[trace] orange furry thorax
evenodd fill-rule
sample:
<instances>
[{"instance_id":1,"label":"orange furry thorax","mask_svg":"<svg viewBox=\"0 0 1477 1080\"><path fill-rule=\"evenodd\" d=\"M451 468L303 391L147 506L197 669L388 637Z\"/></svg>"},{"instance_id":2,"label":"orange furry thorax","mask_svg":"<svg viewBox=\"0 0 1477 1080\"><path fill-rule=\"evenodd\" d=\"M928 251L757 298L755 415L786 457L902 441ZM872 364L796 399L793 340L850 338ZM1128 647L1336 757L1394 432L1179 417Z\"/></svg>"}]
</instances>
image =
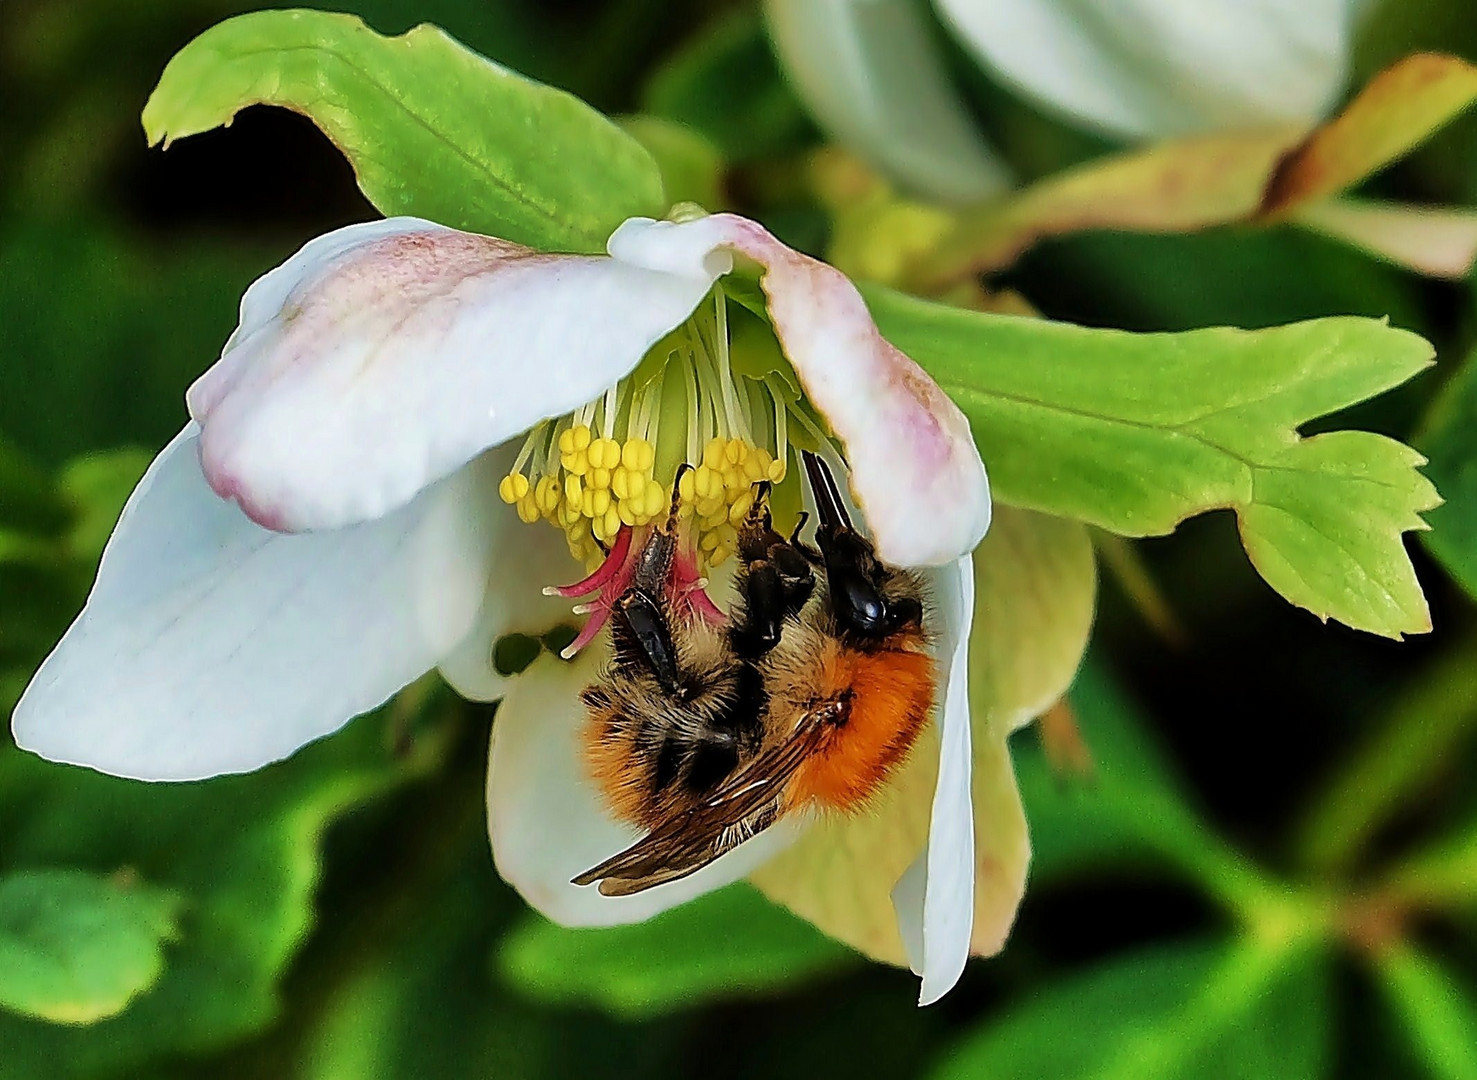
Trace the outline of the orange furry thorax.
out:
<instances>
[{"instance_id":1,"label":"orange furry thorax","mask_svg":"<svg viewBox=\"0 0 1477 1080\"><path fill-rule=\"evenodd\" d=\"M824 748L800 767L790 784L786 800L792 808L814 803L828 810L845 812L859 810L908 755L931 711L935 700L934 661L928 653L917 648L898 647L862 652L829 638L822 649L813 689L819 698L845 700L849 706L845 722L837 726Z\"/></svg>"}]
</instances>

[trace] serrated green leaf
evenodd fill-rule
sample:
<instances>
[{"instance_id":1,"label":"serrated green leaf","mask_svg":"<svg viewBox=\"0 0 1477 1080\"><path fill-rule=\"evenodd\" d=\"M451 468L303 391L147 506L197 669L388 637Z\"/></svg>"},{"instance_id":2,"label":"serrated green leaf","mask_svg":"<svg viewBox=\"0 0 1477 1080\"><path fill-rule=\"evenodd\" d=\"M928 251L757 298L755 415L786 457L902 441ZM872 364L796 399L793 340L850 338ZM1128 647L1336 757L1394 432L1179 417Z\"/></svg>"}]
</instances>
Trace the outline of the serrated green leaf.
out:
<instances>
[{"instance_id":1,"label":"serrated green leaf","mask_svg":"<svg viewBox=\"0 0 1477 1080\"><path fill-rule=\"evenodd\" d=\"M175 936L176 897L168 892L124 879L109 879L75 870L34 870L0 876L0 1007L45 1020L68 1024L89 1024L122 1011L138 995L157 980L164 968L164 945Z\"/></svg>"},{"instance_id":2,"label":"serrated green leaf","mask_svg":"<svg viewBox=\"0 0 1477 1080\"><path fill-rule=\"evenodd\" d=\"M1424 527L1419 514L1440 502L1433 486L1415 470L1425 459L1397 441L1366 432L1338 431L1301 438L1299 425L1397 386L1430 364L1432 348L1416 335L1362 317L1318 319L1260 331L1215 328L1174 334L1135 334L950 308L875 287L865 293L882 333L926 368L968 415L999 501L1087 522L1126 536L1164 535L1189 516L1224 507L1236 511L1246 552L1262 575L1283 597L1323 618L1390 637L1430 630L1429 613L1401 534Z\"/></svg>"},{"instance_id":3,"label":"serrated green leaf","mask_svg":"<svg viewBox=\"0 0 1477 1080\"><path fill-rule=\"evenodd\" d=\"M1008 1077L1054 1080L1262 1080L1268 1077L1307 1080L1320 1076L1327 1062L1330 1028L1328 983L1321 956L1311 951L1244 942L1229 946L1184 942L1117 958L1095 969L1048 984L1024 1003L993 1020L950 1052L931 1080L991 1080Z\"/></svg>"},{"instance_id":4,"label":"serrated green leaf","mask_svg":"<svg viewBox=\"0 0 1477 1080\"><path fill-rule=\"evenodd\" d=\"M1416 443L1429 459L1426 470L1447 501L1431 512L1429 519L1432 529L1421 537L1426 547L1470 596L1477 597L1477 353L1467 358L1434 402Z\"/></svg>"},{"instance_id":5,"label":"serrated green leaf","mask_svg":"<svg viewBox=\"0 0 1477 1080\"><path fill-rule=\"evenodd\" d=\"M409 214L548 250L600 251L616 226L629 215L659 215L666 207L657 165L638 142L572 95L528 80L467 49L437 27L424 24L396 38L382 37L351 15L300 10L256 12L227 20L199 36L171 59L144 110L143 123L151 144L164 143L226 124L249 104L272 104L297 111L316 123L351 162L365 195L385 215Z\"/></svg>"},{"instance_id":6,"label":"serrated green leaf","mask_svg":"<svg viewBox=\"0 0 1477 1080\"><path fill-rule=\"evenodd\" d=\"M690 1006L716 998L760 993L843 968L855 960L855 955L741 883L671 910L645 923L602 929L565 929L532 915L503 939L496 965L510 983L536 999L552 1003L593 1005L621 1016L642 1016Z\"/></svg>"},{"instance_id":7,"label":"serrated green leaf","mask_svg":"<svg viewBox=\"0 0 1477 1080\"><path fill-rule=\"evenodd\" d=\"M1470 991L1433 959L1405 945L1394 944L1375 955L1375 963L1388 999L1433 1078L1437 1080L1477 1080L1477 1008Z\"/></svg>"},{"instance_id":8,"label":"serrated green leaf","mask_svg":"<svg viewBox=\"0 0 1477 1080\"><path fill-rule=\"evenodd\" d=\"M274 1017L277 1007L275 984L312 923L321 834L335 815L398 782L407 772L389 753L381 726L372 716L260 773L190 784L145 784L48 763L0 744L0 869L65 865L105 875L125 866L153 884L189 897L189 907L164 975L122 1013L80 1030L0 1014L0 1039L7 1067L22 1075L82 1076L137 1064L164 1052L199 1051L259 1029Z\"/></svg>"}]
</instances>

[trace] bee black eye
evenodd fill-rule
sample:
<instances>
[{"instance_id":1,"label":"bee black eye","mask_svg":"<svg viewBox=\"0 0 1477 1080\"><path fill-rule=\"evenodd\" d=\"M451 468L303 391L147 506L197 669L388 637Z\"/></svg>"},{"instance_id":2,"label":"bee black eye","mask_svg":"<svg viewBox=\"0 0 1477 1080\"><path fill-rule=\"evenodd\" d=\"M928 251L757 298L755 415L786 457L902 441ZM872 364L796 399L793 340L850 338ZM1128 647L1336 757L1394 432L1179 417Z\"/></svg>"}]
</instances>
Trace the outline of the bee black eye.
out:
<instances>
[{"instance_id":1,"label":"bee black eye","mask_svg":"<svg viewBox=\"0 0 1477 1080\"><path fill-rule=\"evenodd\" d=\"M833 568L828 576L832 606L838 619L845 628L863 636L872 637L883 636L891 632L893 628L887 601L880 593L873 582L857 568Z\"/></svg>"}]
</instances>

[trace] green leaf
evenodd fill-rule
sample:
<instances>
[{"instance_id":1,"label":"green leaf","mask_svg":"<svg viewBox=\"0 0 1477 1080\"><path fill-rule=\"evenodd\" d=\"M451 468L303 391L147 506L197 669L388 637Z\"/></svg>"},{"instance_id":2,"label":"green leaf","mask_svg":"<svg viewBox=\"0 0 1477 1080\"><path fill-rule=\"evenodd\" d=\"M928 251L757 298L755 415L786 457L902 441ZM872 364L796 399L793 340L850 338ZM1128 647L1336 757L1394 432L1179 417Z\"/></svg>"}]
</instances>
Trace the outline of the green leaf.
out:
<instances>
[{"instance_id":1,"label":"green leaf","mask_svg":"<svg viewBox=\"0 0 1477 1080\"><path fill-rule=\"evenodd\" d=\"M40 866L70 866L106 876L126 867L154 885L188 897L188 911L164 975L121 1014L81 1030L0 1015L0 1046L5 1047L5 1067L21 1074L78 1076L135 1065L166 1051L197 1051L260 1029L277 1014L276 982L311 926L321 835L332 818L402 779L407 769L389 754L382 723L370 717L282 762L254 774L191 784L144 784L44 762L9 745L0 745L0 870Z\"/></svg>"},{"instance_id":2,"label":"green leaf","mask_svg":"<svg viewBox=\"0 0 1477 1080\"><path fill-rule=\"evenodd\" d=\"M1477 352L1467 358L1435 401L1416 443L1430 460L1426 470L1447 501L1430 513L1431 531L1423 535L1424 545L1470 596L1477 597Z\"/></svg>"},{"instance_id":3,"label":"green leaf","mask_svg":"<svg viewBox=\"0 0 1477 1080\"><path fill-rule=\"evenodd\" d=\"M922 365L966 412L1000 501L1088 522L1128 537L1166 534L1187 517L1221 507L1236 511L1246 552L1263 577L1285 598L1323 618L1390 637L1430 630L1429 611L1402 541L1402 532L1424 527L1419 514L1439 503L1434 487L1415 470L1425 459L1395 440L1366 432L1336 431L1302 438L1298 426L1401 384L1430 364L1432 349L1422 338L1371 319L1325 318L1258 331L1217 328L1174 334L1136 334L954 309L874 287L865 292L881 332Z\"/></svg>"},{"instance_id":4,"label":"green leaf","mask_svg":"<svg viewBox=\"0 0 1477 1080\"><path fill-rule=\"evenodd\" d=\"M1098 968L1052 982L957 1046L931 1080L965 1080L1026 1077L1036 1080L1263 1080L1273 1077L1301 1080L1321 1076L1329 1058L1330 1008L1328 982L1321 955L1309 950L1242 941L1230 947L1190 943L1164 946L1112 960Z\"/></svg>"},{"instance_id":5,"label":"green leaf","mask_svg":"<svg viewBox=\"0 0 1477 1080\"><path fill-rule=\"evenodd\" d=\"M551 1003L593 1005L618 1015L635 1017L686 1007L714 998L762 993L842 968L854 960L854 954L769 902L748 886L736 885L669 911L645 923L605 929L566 929L533 916L508 934L496 959L500 970L511 983L534 998Z\"/></svg>"},{"instance_id":6,"label":"green leaf","mask_svg":"<svg viewBox=\"0 0 1477 1080\"><path fill-rule=\"evenodd\" d=\"M199 36L171 60L144 109L143 122L150 144L164 143L225 124L249 104L272 104L297 111L316 123L352 163L365 196L386 215L410 214L547 250L600 251L616 226L631 215L659 215L666 207L657 165L639 143L572 95L528 80L467 49L437 27L424 24L398 37L384 38L350 15L300 10L256 12L227 20Z\"/></svg>"},{"instance_id":7,"label":"green leaf","mask_svg":"<svg viewBox=\"0 0 1477 1080\"><path fill-rule=\"evenodd\" d=\"M0 879L0 1005L19 1013L59 1023L87 1024L118 1013L159 978L164 966L163 946L175 936L176 896L136 882L104 878L74 870L16 872Z\"/></svg>"},{"instance_id":8,"label":"green leaf","mask_svg":"<svg viewBox=\"0 0 1477 1080\"><path fill-rule=\"evenodd\" d=\"M1477 1004L1468 988L1446 971L1434 960L1407 946L1394 944L1376 954L1375 962L1389 1002L1399 1017L1432 1077L1442 1080L1477 1080Z\"/></svg>"}]
</instances>

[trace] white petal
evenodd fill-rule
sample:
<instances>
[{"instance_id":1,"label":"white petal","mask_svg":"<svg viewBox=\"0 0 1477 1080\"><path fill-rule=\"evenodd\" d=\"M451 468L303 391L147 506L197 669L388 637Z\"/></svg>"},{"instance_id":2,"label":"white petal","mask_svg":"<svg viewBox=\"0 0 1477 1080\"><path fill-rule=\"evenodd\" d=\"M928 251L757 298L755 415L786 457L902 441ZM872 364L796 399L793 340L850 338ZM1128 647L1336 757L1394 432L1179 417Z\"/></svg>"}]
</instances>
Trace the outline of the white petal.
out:
<instances>
[{"instance_id":1,"label":"white petal","mask_svg":"<svg viewBox=\"0 0 1477 1080\"><path fill-rule=\"evenodd\" d=\"M594 398L634 367L648 348L689 314L727 265L721 258L670 273L600 256L550 255L415 219L401 218L347 227L317 239L251 287L243 301L241 322L220 359L189 391L190 414L202 425L202 461L211 485L221 497L237 500L254 521L281 532L334 528L382 516L490 447Z\"/></svg>"},{"instance_id":2,"label":"white petal","mask_svg":"<svg viewBox=\"0 0 1477 1080\"><path fill-rule=\"evenodd\" d=\"M595 678L604 649L592 646L567 663L545 653L511 684L494 721L488 782L489 829L497 870L536 909L554 921L571 926L601 926L639 921L745 876L793 840L803 822L783 821L691 876L627 897L603 897L595 886L574 886L569 880L639 839L640 831L611 819L582 763L579 740L586 714L577 694Z\"/></svg>"},{"instance_id":3,"label":"white petal","mask_svg":"<svg viewBox=\"0 0 1477 1080\"><path fill-rule=\"evenodd\" d=\"M543 586L565 584L583 576L583 566L571 559L563 536L542 522L525 525L514 512L486 514L484 546L498 558L488 575L476 620L467 636L439 660L440 675L462 696L477 701L494 701L504 695L511 680L497 671L493 663L494 647L499 638L513 633L539 637L561 624L575 624L580 620L571 612L572 600L542 595ZM512 453L506 449L488 453L471 467L476 468L486 461L491 465L482 472L483 491L492 492L511 466Z\"/></svg>"},{"instance_id":4,"label":"white petal","mask_svg":"<svg viewBox=\"0 0 1477 1080\"><path fill-rule=\"evenodd\" d=\"M647 259L660 250L733 250L761 264L771 321L806 394L847 449L850 483L881 556L901 566L943 565L974 549L987 530L991 515L987 477L963 413L919 366L880 336L856 287L838 270L784 246L759 225L736 215L720 214L681 224L632 218L611 237L610 252L619 260L634 250Z\"/></svg>"},{"instance_id":5,"label":"white petal","mask_svg":"<svg viewBox=\"0 0 1477 1080\"><path fill-rule=\"evenodd\" d=\"M978 57L1024 95L1081 121L1129 138L1154 138L1294 121L1314 123L1335 104L1346 80L1356 4L1344 0L936 0L941 13Z\"/></svg>"},{"instance_id":6,"label":"white petal","mask_svg":"<svg viewBox=\"0 0 1477 1080\"><path fill-rule=\"evenodd\" d=\"M901 934L911 962L922 976L920 1006L936 1002L958 981L970 953L975 885L974 826L971 796L971 727L968 691L968 646L974 599L972 560L967 557L930 576L940 620L939 634L949 652L939 658L949 665L942 689L940 763L931 812L928 842L918 862L904 874L893 894Z\"/></svg>"},{"instance_id":7,"label":"white petal","mask_svg":"<svg viewBox=\"0 0 1477 1080\"><path fill-rule=\"evenodd\" d=\"M140 779L185 780L250 770L281 758L373 707L431 667L471 627L487 571L487 553L478 542L485 511L469 470L447 479L390 517L337 532L292 537L264 530L211 492L201 472L193 423L159 455L131 497L103 556L96 583L83 611L36 675L13 715L16 743L47 758Z\"/></svg>"},{"instance_id":8,"label":"white petal","mask_svg":"<svg viewBox=\"0 0 1477 1080\"><path fill-rule=\"evenodd\" d=\"M832 137L869 158L908 188L948 203L974 203L1001 193L1011 184L1004 168L992 155L952 86L921 6L909 0L766 0L764 8L774 46L794 87L816 120Z\"/></svg>"}]
</instances>

